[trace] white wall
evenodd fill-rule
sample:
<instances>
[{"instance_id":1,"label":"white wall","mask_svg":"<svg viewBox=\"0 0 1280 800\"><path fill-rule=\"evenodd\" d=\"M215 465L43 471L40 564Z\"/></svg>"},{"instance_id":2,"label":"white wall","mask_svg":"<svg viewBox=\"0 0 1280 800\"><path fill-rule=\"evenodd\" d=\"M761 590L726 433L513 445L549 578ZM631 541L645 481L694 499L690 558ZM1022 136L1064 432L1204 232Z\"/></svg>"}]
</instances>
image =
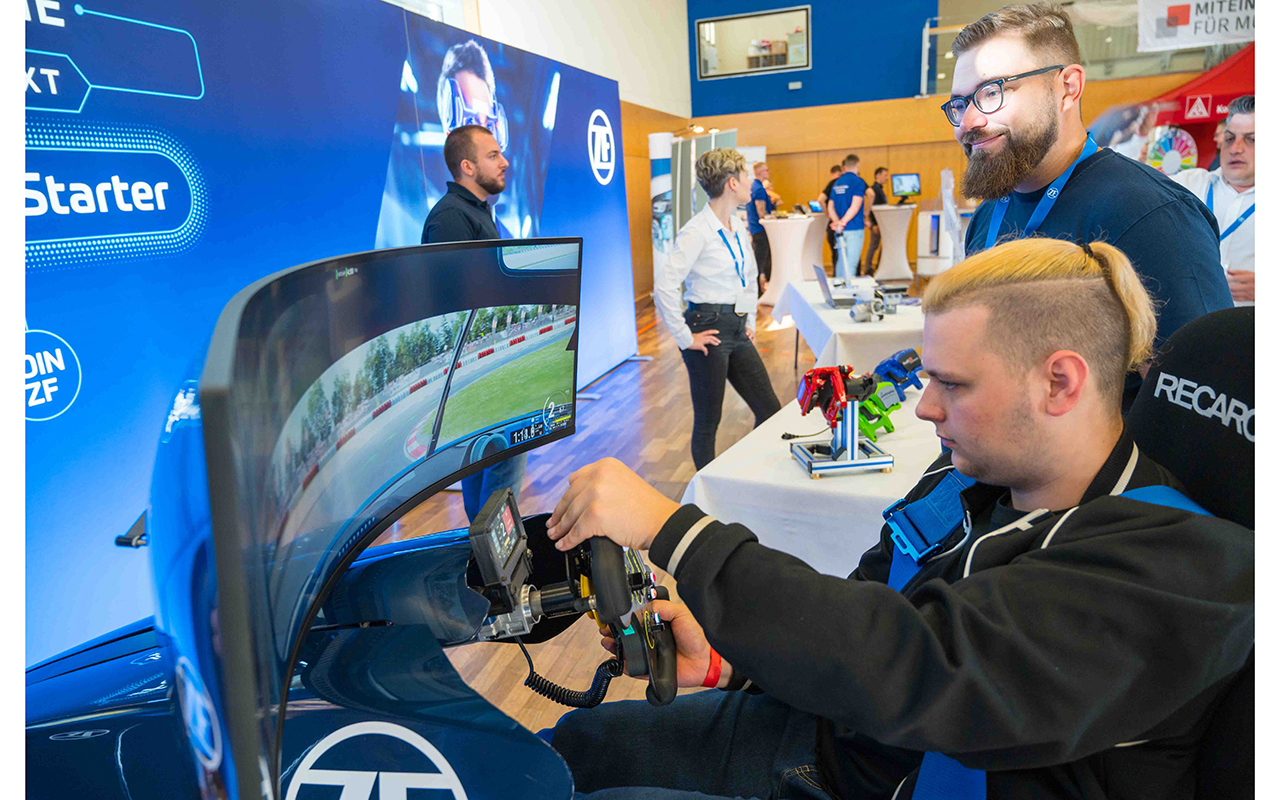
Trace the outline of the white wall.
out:
<instances>
[{"instance_id":1,"label":"white wall","mask_svg":"<svg viewBox=\"0 0 1280 800\"><path fill-rule=\"evenodd\" d=\"M685 117L691 116L687 0L473 0L478 14L478 34L618 81L621 100Z\"/></svg>"}]
</instances>

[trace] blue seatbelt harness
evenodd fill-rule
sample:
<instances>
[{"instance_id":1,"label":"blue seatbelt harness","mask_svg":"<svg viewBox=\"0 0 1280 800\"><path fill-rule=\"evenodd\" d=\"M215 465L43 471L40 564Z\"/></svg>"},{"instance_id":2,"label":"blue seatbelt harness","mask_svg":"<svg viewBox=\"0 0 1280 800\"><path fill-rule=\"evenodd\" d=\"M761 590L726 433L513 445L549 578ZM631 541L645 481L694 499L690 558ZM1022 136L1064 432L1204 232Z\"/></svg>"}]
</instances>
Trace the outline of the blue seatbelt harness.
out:
<instances>
[{"instance_id":1,"label":"blue seatbelt harness","mask_svg":"<svg viewBox=\"0 0 1280 800\"><path fill-rule=\"evenodd\" d=\"M898 592L917 574L924 560L938 551L949 536L967 520L960 493L977 482L953 469L926 496L908 504L904 497L883 512L894 548L888 584ZM911 800L980 800L986 797L986 772L965 767L956 760L937 752L926 752L923 758ZM1209 512L1175 489L1167 486L1148 486L1124 492L1120 496L1156 505L1171 507L1209 516Z\"/></svg>"}]
</instances>

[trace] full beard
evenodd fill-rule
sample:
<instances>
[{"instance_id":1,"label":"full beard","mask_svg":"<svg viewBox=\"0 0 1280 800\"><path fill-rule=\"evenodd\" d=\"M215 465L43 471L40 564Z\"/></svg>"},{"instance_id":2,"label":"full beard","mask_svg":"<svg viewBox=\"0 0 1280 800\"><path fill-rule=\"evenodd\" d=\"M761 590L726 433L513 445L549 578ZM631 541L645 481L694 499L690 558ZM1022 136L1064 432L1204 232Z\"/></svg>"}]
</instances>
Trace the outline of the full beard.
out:
<instances>
[{"instance_id":1,"label":"full beard","mask_svg":"<svg viewBox=\"0 0 1280 800\"><path fill-rule=\"evenodd\" d=\"M490 195L495 195L501 193L505 187L505 178L501 176L477 176L476 183Z\"/></svg>"},{"instance_id":2,"label":"full beard","mask_svg":"<svg viewBox=\"0 0 1280 800\"><path fill-rule=\"evenodd\" d=\"M1058 124L1056 116L1048 114L1040 130L1024 134L1015 134L1013 130L1006 130L1004 146L998 151L982 149L970 150L970 142L965 142L968 158L968 162L962 181L962 192L967 197L986 200L999 198L1009 194L1044 158L1058 138Z\"/></svg>"}]
</instances>

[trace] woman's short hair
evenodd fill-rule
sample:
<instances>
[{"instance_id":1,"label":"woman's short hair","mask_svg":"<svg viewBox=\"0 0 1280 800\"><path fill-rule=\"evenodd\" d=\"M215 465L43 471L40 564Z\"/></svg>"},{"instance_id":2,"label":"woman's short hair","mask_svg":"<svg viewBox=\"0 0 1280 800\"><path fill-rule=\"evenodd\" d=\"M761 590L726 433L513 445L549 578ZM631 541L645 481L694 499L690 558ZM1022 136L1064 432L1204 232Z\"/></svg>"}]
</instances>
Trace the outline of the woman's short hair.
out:
<instances>
[{"instance_id":1,"label":"woman's short hair","mask_svg":"<svg viewBox=\"0 0 1280 800\"><path fill-rule=\"evenodd\" d=\"M1126 255L1116 247L1097 240L1086 247L1069 241L1034 237L1005 243L973 256L930 280L922 300L924 314L941 313L972 305L984 306L990 311L987 334L994 348L1011 368L1029 370L1058 350L1072 350L1085 358L1103 396L1113 396L1119 406L1126 373L1150 360L1157 323L1151 299Z\"/></svg>"},{"instance_id":2,"label":"woman's short hair","mask_svg":"<svg viewBox=\"0 0 1280 800\"><path fill-rule=\"evenodd\" d=\"M709 198L717 198L723 194L728 179L739 175L748 166L745 157L735 150L727 148L717 148L703 154L696 160L695 171L697 180Z\"/></svg>"}]
</instances>

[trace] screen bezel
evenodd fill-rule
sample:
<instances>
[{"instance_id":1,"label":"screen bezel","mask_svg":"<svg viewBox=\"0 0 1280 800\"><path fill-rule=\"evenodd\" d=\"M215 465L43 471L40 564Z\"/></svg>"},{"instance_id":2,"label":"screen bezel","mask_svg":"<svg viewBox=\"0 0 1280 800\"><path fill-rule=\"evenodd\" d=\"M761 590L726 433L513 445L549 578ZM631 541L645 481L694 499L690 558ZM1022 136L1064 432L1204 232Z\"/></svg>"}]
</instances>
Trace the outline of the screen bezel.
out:
<instances>
[{"instance_id":1,"label":"screen bezel","mask_svg":"<svg viewBox=\"0 0 1280 800\"><path fill-rule=\"evenodd\" d=\"M461 479L514 456L576 433L578 349L574 348L572 416L567 427L518 444L474 462L430 484L394 508L350 545L318 589L299 627L282 674L274 740L267 749L258 722L265 687L260 686L256 647L243 564L242 542L251 541L237 511L240 488L234 478L237 459L232 445L230 400L241 321L245 309L258 294L284 279L312 270L330 271L380 258L424 252L436 253L474 249L490 249L529 244L578 244L576 327L581 325L582 237L548 237L532 239L508 239L434 244L372 250L314 261L273 273L240 290L227 304L217 320L201 376L200 393L216 574L219 587L219 622L223 632L222 677L225 686L252 687L253 691L222 692L229 751L240 796L250 797L261 788L257 769L250 768L260 755L266 757L271 785L278 795L281 780L280 757L290 684L301 646L321 606L355 558L401 517L433 495Z\"/></svg>"},{"instance_id":2,"label":"screen bezel","mask_svg":"<svg viewBox=\"0 0 1280 800\"><path fill-rule=\"evenodd\" d=\"M922 193L922 187L920 184L920 173L899 173L897 174L891 174L891 194L895 197L909 197L920 196ZM893 179L900 177L915 177L918 188L915 192L900 193L893 189Z\"/></svg>"}]
</instances>

